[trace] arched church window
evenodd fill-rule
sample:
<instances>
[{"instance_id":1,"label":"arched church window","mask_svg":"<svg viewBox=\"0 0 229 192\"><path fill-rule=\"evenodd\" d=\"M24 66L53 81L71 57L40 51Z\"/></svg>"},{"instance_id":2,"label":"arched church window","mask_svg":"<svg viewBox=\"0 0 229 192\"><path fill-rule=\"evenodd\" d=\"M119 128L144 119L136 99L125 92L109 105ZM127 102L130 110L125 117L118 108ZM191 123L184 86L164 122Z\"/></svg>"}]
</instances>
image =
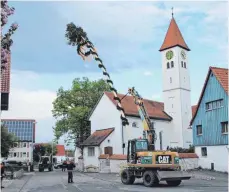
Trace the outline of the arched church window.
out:
<instances>
[{"instance_id":1,"label":"arched church window","mask_svg":"<svg viewBox=\"0 0 229 192\"><path fill-rule=\"evenodd\" d=\"M174 66L174 62L172 60L171 62L171 68L175 67Z\"/></svg>"},{"instance_id":2,"label":"arched church window","mask_svg":"<svg viewBox=\"0 0 229 192\"><path fill-rule=\"evenodd\" d=\"M184 62L184 68L186 68L186 62Z\"/></svg>"},{"instance_id":3,"label":"arched church window","mask_svg":"<svg viewBox=\"0 0 229 192\"><path fill-rule=\"evenodd\" d=\"M167 62L167 69L170 68L170 64L171 63Z\"/></svg>"},{"instance_id":4,"label":"arched church window","mask_svg":"<svg viewBox=\"0 0 229 192\"><path fill-rule=\"evenodd\" d=\"M182 60L181 62L181 66L184 67L183 62Z\"/></svg>"}]
</instances>

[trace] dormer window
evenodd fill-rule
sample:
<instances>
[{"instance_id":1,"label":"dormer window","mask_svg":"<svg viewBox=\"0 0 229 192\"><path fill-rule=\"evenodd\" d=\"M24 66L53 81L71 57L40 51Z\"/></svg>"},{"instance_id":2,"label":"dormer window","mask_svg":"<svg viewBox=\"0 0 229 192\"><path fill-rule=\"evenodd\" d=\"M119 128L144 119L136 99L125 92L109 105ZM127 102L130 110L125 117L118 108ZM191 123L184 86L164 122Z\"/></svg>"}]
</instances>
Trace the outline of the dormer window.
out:
<instances>
[{"instance_id":1,"label":"dormer window","mask_svg":"<svg viewBox=\"0 0 229 192\"><path fill-rule=\"evenodd\" d=\"M138 123L134 122L132 123L132 127L137 128L137 124Z\"/></svg>"},{"instance_id":2,"label":"dormer window","mask_svg":"<svg viewBox=\"0 0 229 192\"><path fill-rule=\"evenodd\" d=\"M171 68L170 67L170 63L168 61L167 63L167 69Z\"/></svg>"}]
</instances>

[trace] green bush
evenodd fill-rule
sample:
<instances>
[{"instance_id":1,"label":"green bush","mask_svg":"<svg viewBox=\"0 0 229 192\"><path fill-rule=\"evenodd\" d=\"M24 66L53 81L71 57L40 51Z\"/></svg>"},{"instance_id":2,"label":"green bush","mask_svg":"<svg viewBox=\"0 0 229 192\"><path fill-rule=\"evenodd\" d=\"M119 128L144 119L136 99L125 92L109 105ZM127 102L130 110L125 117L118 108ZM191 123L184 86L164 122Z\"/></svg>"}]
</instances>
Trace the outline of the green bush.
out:
<instances>
[{"instance_id":1,"label":"green bush","mask_svg":"<svg viewBox=\"0 0 229 192\"><path fill-rule=\"evenodd\" d=\"M194 153L195 152L194 147L193 145L190 145L189 148L186 148L176 147L173 148L171 147L167 149L173 152L184 153Z\"/></svg>"}]
</instances>

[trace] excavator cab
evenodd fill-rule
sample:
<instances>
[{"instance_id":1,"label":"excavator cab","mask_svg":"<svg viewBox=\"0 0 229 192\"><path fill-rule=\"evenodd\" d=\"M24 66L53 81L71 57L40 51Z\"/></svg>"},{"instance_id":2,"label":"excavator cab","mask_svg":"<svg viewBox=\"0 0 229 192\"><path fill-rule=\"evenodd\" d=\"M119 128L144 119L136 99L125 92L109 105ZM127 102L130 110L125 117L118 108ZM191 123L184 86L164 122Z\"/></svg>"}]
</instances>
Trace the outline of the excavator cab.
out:
<instances>
[{"instance_id":1,"label":"excavator cab","mask_svg":"<svg viewBox=\"0 0 229 192\"><path fill-rule=\"evenodd\" d=\"M127 154L127 162L129 163L136 164L137 162L137 153L140 152L149 151L149 149L148 140L146 139L132 139L134 140L130 140L128 141Z\"/></svg>"}]
</instances>

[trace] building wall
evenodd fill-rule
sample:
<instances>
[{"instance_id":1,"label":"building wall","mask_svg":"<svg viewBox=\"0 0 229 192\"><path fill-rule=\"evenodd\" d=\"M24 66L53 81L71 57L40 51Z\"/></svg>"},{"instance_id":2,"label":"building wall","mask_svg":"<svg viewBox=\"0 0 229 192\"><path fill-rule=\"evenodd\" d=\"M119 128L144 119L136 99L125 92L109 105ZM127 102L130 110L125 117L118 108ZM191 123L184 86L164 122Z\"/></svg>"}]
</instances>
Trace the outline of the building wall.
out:
<instances>
[{"instance_id":1,"label":"building wall","mask_svg":"<svg viewBox=\"0 0 229 192\"><path fill-rule=\"evenodd\" d=\"M176 47L163 51L162 52L162 67L163 85L163 89L164 109L173 119L173 133L170 137L172 141L170 147L176 147L176 146L188 148L191 143L192 145L192 130L188 129L192 115L190 90L191 91L189 71L188 54L186 50L182 50L186 52L186 59L184 60L182 59L180 54L182 49L179 47ZM172 50L174 57L170 60L166 60L166 52ZM168 61L171 67L172 60L174 63L174 67L168 69L167 66ZM181 63L182 61L186 63L186 68L182 67Z\"/></svg>"},{"instance_id":2,"label":"building wall","mask_svg":"<svg viewBox=\"0 0 229 192\"><path fill-rule=\"evenodd\" d=\"M214 75L210 75L204 94L195 118L192 125L193 133L193 142L195 146L200 146L204 145L208 146L219 145L228 145L228 134L222 134L221 131L221 122L228 121L228 96ZM223 99L223 107L207 111L206 110L206 102L210 102L219 99ZM202 125L202 134L201 136L197 136L197 132L196 127L198 125Z\"/></svg>"},{"instance_id":3,"label":"building wall","mask_svg":"<svg viewBox=\"0 0 229 192\"><path fill-rule=\"evenodd\" d=\"M14 160L18 161L27 162L27 161L32 162L33 160L33 143L31 142L19 142L18 144L17 142L17 147L12 148L10 149L8 159L10 160Z\"/></svg>"},{"instance_id":4,"label":"building wall","mask_svg":"<svg viewBox=\"0 0 229 192\"><path fill-rule=\"evenodd\" d=\"M228 146L224 145L220 146L199 146L195 147L195 152L199 157L199 166L206 169L211 169L211 163L214 163L214 169L217 171L228 172L228 164L229 160L228 157L229 153L228 150ZM202 147L206 147L207 149L207 156L202 156L201 149Z\"/></svg>"},{"instance_id":5,"label":"building wall","mask_svg":"<svg viewBox=\"0 0 229 192\"><path fill-rule=\"evenodd\" d=\"M151 120L153 123L154 121L154 127L156 131L157 139L155 145L156 149L159 150L160 150L160 141L159 132L162 132L162 148L163 150L167 148L168 144L169 146L170 144L171 139L170 138L173 133L174 130L172 126L172 123L168 121L155 120ZM143 124L140 118L134 117L128 117L129 124L130 125L125 127L124 132L125 149L125 153L123 154L127 154L127 148L128 140L138 138L143 138ZM137 127L132 127L133 122L137 123ZM115 154L119 154L117 153L115 152Z\"/></svg>"},{"instance_id":6,"label":"building wall","mask_svg":"<svg viewBox=\"0 0 229 192\"><path fill-rule=\"evenodd\" d=\"M94 147L95 155L93 156L88 156L88 147L85 147L83 150L83 156L84 170L88 172L91 172L87 170L89 169L90 170L92 169L94 171L98 171L99 167L99 161L98 159L100 151L99 147L95 146ZM90 168L93 167L95 168Z\"/></svg>"},{"instance_id":7,"label":"building wall","mask_svg":"<svg viewBox=\"0 0 229 192\"><path fill-rule=\"evenodd\" d=\"M114 136L114 140L116 141L113 146L113 149L116 153L121 154L122 154L122 138L121 134L122 128L121 124L120 113L116 108L116 107L108 97L104 94L99 102L90 118L91 124L91 133L95 132L97 130L115 127Z\"/></svg>"}]
</instances>

